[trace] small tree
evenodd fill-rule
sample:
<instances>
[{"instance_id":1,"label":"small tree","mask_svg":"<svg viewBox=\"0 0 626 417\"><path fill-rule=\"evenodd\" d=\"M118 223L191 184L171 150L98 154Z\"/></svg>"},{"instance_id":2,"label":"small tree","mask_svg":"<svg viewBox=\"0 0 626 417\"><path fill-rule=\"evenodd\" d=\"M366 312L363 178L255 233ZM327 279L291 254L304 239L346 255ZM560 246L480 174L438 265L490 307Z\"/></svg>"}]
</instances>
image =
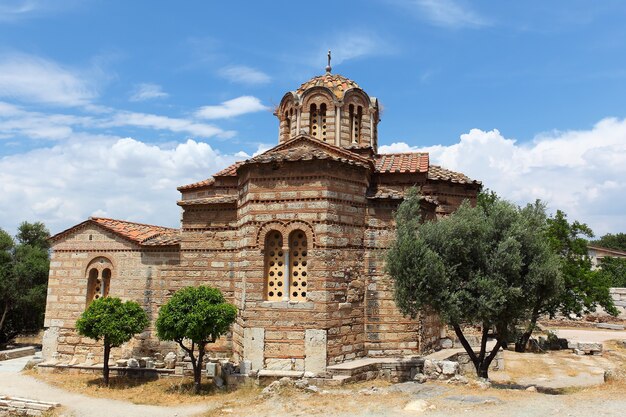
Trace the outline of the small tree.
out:
<instances>
[{"instance_id":1,"label":"small tree","mask_svg":"<svg viewBox=\"0 0 626 417\"><path fill-rule=\"evenodd\" d=\"M33 223L23 222L18 228L15 242L6 232L0 229L0 346L7 343L18 334L25 332L35 332L43 327L49 265L48 242L49 232L43 224L39 222Z\"/></svg>"},{"instance_id":2,"label":"small tree","mask_svg":"<svg viewBox=\"0 0 626 417\"><path fill-rule=\"evenodd\" d=\"M165 305L161 307L156 324L159 339L175 341L190 356L194 373L194 390L196 394L200 393L202 367L206 344L216 342L220 336L228 332L231 325L235 320L237 311L235 306L226 302L222 294L218 289L208 286L201 286L197 287L186 287L176 292ZM194 353L197 347L197 357Z\"/></svg>"},{"instance_id":3,"label":"small tree","mask_svg":"<svg viewBox=\"0 0 626 417\"><path fill-rule=\"evenodd\" d=\"M419 197L414 189L409 192L396 213L397 236L387 255L387 271L395 282L395 298L400 311L414 317L427 306L437 313L443 321L452 327L475 367L478 376L487 378L489 366L502 346L506 344L511 329L521 321L528 318L530 307L528 300L529 294L539 292L555 293L560 289L560 278L558 260L547 244L545 237L546 219L544 207L538 203L521 209L494 196L486 199L476 207L471 207L467 201L453 214L438 221L419 223ZM474 352L463 333L464 325L481 325L482 334L479 352ZM488 333L493 327L496 331L496 343L491 352L487 352Z\"/></svg>"},{"instance_id":4,"label":"small tree","mask_svg":"<svg viewBox=\"0 0 626 417\"><path fill-rule=\"evenodd\" d=\"M93 301L83 313L76 323L76 328L79 334L97 340L103 339L104 348L103 371L103 380L105 385L109 386L109 365L110 351L112 347L118 347L127 342L136 334L142 332L148 324L148 316L138 303L131 301L122 302L119 298L105 297Z\"/></svg>"},{"instance_id":5,"label":"small tree","mask_svg":"<svg viewBox=\"0 0 626 417\"><path fill-rule=\"evenodd\" d=\"M566 214L558 209L556 214L547 220L546 237L552 250L558 255L563 279L564 290L551 295L541 291L532 295L533 305L531 316L522 335L516 342L515 349L519 352L524 352L528 342L536 326L538 318L544 315L554 316L559 313L564 316L575 315L579 316L595 311L598 305L611 315L618 315L609 291L612 282L606 275L592 269L592 264L588 254L586 237L593 237L593 232L586 224L575 221L571 223L567 220Z\"/></svg>"}]
</instances>

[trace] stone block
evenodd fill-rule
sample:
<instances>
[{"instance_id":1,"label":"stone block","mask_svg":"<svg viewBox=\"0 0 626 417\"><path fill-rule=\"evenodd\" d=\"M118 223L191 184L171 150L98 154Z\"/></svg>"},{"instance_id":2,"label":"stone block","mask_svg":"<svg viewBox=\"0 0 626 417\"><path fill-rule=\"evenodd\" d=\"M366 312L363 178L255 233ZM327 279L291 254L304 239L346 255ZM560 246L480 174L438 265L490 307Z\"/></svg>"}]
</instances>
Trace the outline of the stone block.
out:
<instances>
[{"instance_id":1,"label":"stone block","mask_svg":"<svg viewBox=\"0 0 626 417\"><path fill-rule=\"evenodd\" d=\"M138 360L134 358L130 358L127 362L127 366L130 368L139 368L140 366L140 364Z\"/></svg>"},{"instance_id":2,"label":"stone block","mask_svg":"<svg viewBox=\"0 0 626 417\"><path fill-rule=\"evenodd\" d=\"M448 349L452 348L454 344L453 343L452 339L448 338L444 338L440 340L440 347L443 349Z\"/></svg>"},{"instance_id":3,"label":"stone block","mask_svg":"<svg viewBox=\"0 0 626 417\"><path fill-rule=\"evenodd\" d=\"M578 349L583 351L587 353L600 352L602 352L603 348L603 347L602 343L588 342L580 342L578 345Z\"/></svg>"},{"instance_id":4,"label":"stone block","mask_svg":"<svg viewBox=\"0 0 626 417\"><path fill-rule=\"evenodd\" d=\"M239 364L240 374L245 375L249 374L252 369L252 366L251 361L247 360L241 360Z\"/></svg>"},{"instance_id":5,"label":"stone block","mask_svg":"<svg viewBox=\"0 0 626 417\"><path fill-rule=\"evenodd\" d=\"M443 375L450 376L456 375L459 371L459 366L458 362L456 362L444 360L440 362L442 373Z\"/></svg>"},{"instance_id":6,"label":"stone block","mask_svg":"<svg viewBox=\"0 0 626 417\"><path fill-rule=\"evenodd\" d=\"M603 323L597 323L596 326L598 328L614 330L624 330L624 325L619 324Z\"/></svg>"},{"instance_id":7,"label":"stone block","mask_svg":"<svg viewBox=\"0 0 626 417\"><path fill-rule=\"evenodd\" d=\"M177 355L173 352L169 352L165 357L163 362L164 362L166 370L167 369L174 369L176 365L177 359Z\"/></svg>"},{"instance_id":8,"label":"stone block","mask_svg":"<svg viewBox=\"0 0 626 417\"><path fill-rule=\"evenodd\" d=\"M205 367L206 371L206 376L209 377L213 378L213 377L217 376L217 363L209 362L210 363L206 363Z\"/></svg>"},{"instance_id":9,"label":"stone block","mask_svg":"<svg viewBox=\"0 0 626 417\"><path fill-rule=\"evenodd\" d=\"M321 373L326 371L327 353L327 335L326 330L310 329L305 330L305 354L304 367L307 372Z\"/></svg>"},{"instance_id":10,"label":"stone block","mask_svg":"<svg viewBox=\"0 0 626 417\"><path fill-rule=\"evenodd\" d=\"M243 355L245 359L251 362L252 369L256 370L263 369L264 362L265 332L264 328L244 328L244 335L243 346L244 350Z\"/></svg>"},{"instance_id":11,"label":"stone block","mask_svg":"<svg viewBox=\"0 0 626 417\"><path fill-rule=\"evenodd\" d=\"M59 327L55 326L54 327L50 327L44 331L42 342L42 356L45 360L49 360L53 353L57 351L58 347Z\"/></svg>"}]
</instances>

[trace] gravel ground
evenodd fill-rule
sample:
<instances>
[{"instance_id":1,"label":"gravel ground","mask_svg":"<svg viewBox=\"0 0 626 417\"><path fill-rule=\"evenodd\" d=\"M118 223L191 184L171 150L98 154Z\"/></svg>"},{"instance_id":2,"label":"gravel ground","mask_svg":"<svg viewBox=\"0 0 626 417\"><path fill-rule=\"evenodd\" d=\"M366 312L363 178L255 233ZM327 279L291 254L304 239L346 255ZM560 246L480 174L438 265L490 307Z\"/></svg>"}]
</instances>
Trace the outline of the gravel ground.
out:
<instances>
[{"instance_id":1,"label":"gravel ground","mask_svg":"<svg viewBox=\"0 0 626 417\"><path fill-rule=\"evenodd\" d=\"M193 416L205 411L210 407L207 405L197 405L178 407L168 407L140 405L115 400L94 398L79 394L73 393L53 387L32 377L20 373L31 356L7 361L0 362L0 395L5 395L60 403L65 408L59 413L65 416L86 417L134 417L145 416L156 417Z\"/></svg>"},{"instance_id":2,"label":"gravel ground","mask_svg":"<svg viewBox=\"0 0 626 417\"><path fill-rule=\"evenodd\" d=\"M419 384L412 382L392 385L381 381L349 385L339 388L310 392L288 388L268 396L245 400L239 399L222 403L208 399L206 403L172 407L138 405L122 401L89 397L56 388L27 375L21 374L20 370L29 358L0 362L0 394L61 403L64 407L59 414L66 416L84 417L191 416L276 417L332 416L343 417L365 417L384 416L395 417L418 416L441 417L460 414L471 417L531 417L545 415L554 415L572 417L621 417L626 415L626 383L615 383L577 390L564 395L551 395L539 392L495 388L481 389L475 386L459 386L442 383ZM562 352L557 354L510 357L508 375L516 381L528 374L537 379L545 377L550 380L559 376L563 378L599 371L617 360L623 362L623 358L599 357L580 357ZM584 339L588 339L589 334L583 334Z\"/></svg>"}]
</instances>

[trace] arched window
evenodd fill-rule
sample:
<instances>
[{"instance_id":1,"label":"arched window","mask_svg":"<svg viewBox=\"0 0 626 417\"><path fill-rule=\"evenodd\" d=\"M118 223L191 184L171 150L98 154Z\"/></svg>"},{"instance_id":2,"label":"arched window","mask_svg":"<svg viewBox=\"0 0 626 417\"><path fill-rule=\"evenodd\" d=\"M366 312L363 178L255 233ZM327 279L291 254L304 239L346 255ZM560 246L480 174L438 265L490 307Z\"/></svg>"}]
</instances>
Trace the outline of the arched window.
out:
<instances>
[{"instance_id":1,"label":"arched window","mask_svg":"<svg viewBox=\"0 0 626 417\"><path fill-rule=\"evenodd\" d=\"M286 141L290 139L294 136L292 131L295 129L294 118L294 108L289 109L284 111L283 116L283 122L284 122L281 126L281 140Z\"/></svg>"},{"instance_id":2,"label":"arched window","mask_svg":"<svg viewBox=\"0 0 626 417\"><path fill-rule=\"evenodd\" d=\"M284 253L282 248L283 240L281 233L277 231L271 231L266 235L265 246L265 275L266 289L265 293L267 301L281 301L285 294L285 264Z\"/></svg>"},{"instance_id":3,"label":"arched window","mask_svg":"<svg viewBox=\"0 0 626 417\"><path fill-rule=\"evenodd\" d=\"M311 136L316 137L318 136L319 128L319 124L317 106L316 104L311 104L310 109L309 115L310 119L310 123L309 132Z\"/></svg>"},{"instance_id":4,"label":"arched window","mask_svg":"<svg viewBox=\"0 0 626 417\"><path fill-rule=\"evenodd\" d=\"M94 300L99 298L108 296L110 288L110 284L112 273L112 264L108 259L101 257L93 260L89 265L87 269L87 290L86 305L88 305Z\"/></svg>"},{"instance_id":5,"label":"arched window","mask_svg":"<svg viewBox=\"0 0 626 417\"><path fill-rule=\"evenodd\" d=\"M307 292L307 269L308 249L306 236L304 232L300 230L295 230L289 235L290 281L290 300L297 301L305 301Z\"/></svg>"},{"instance_id":6,"label":"arched window","mask_svg":"<svg viewBox=\"0 0 626 417\"><path fill-rule=\"evenodd\" d=\"M363 110L361 106L356 107L352 104L350 104L349 108L350 130L350 134L352 143L360 143L361 127L362 116Z\"/></svg>"},{"instance_id":7,"label":"arched window","mask_svg":"<svg viewBox=\"0 0 626 417\"><path fill-rule=\"evenodd\" d=\"M311 104L310 109L310 135L316 138L321 140L326 141L327 130L326 119L327 106L324 102L318 108L316 104Z\"/></svg>"}]
</instances>

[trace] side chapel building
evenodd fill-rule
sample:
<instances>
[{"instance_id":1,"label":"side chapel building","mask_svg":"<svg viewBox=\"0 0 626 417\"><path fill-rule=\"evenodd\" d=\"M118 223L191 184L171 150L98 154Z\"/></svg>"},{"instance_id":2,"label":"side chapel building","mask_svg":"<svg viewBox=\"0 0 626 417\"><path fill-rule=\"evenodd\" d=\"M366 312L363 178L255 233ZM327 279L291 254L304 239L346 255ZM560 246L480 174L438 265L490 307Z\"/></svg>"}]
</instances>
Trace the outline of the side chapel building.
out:
<instances>
[{"instance_id":1,"label":"side chapel building","mask_svg":"<svg viewBox=\"0 0 626 417\"><path fill-rule=\"evenodd\" d=\"M403 316L394 304L392 282L384 272L384 255L395 235L393 215L408 188L416 186L424 197L421 204L423 219L435 219L453 212L465 198L474 201L482 184L462 174L429 163L428 153L378 154L379 101L362 90L357 83L329 70L285 94L275 112L279 122L279 144L262 154L231 165L206 180L179 187L182 222L180 230L105 218L93 217L54 236L45 320L44 357L67 363L81 363L90 351L101 361L101 345L76 334L75 321L94 298L113 296L138 301L152 320L149 329L122 348L113 351L113 357L144 356L173 349L172 344L158 341L154 325L159 309L175 291L186 286L207 284L219 288L238 309L238 317L230 335L208 349L238 359L250 359L253 369L284 369L323 372L327 366L360 357L419 354L439 341L441 326L435 316L424 314L414 320Z\"/></svg>"}]
</instances>

